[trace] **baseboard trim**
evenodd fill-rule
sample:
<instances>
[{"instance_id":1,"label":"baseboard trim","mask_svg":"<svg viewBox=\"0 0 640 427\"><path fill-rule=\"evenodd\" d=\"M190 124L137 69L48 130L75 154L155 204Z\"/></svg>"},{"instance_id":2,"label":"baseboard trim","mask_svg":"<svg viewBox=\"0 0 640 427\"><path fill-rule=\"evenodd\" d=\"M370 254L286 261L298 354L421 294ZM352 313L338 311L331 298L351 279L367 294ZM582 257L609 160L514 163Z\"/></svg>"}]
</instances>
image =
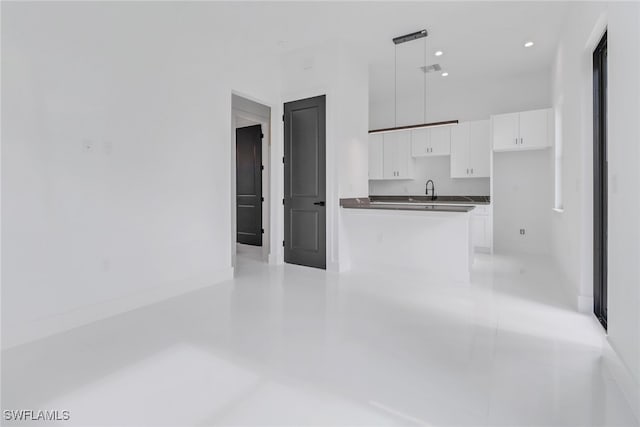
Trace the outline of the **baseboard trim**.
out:
<instances>
[{"instance_id":1,"label":"baseboard trim","mask_svg":"<svg viewBox=\"0 0 640 427\"><path fill-rule=\"evenodd\" d=\"M231 267L194 276L188 279L172 282L109 300L96 303L46 317L29 322L14 326L5 324L3 328L2 349L4 350L76 328L91 323L149 305L202 288L227 280L233 279L234 269Z\"/></svg>"},{"instance_id":2,"label":"baseboard trim","mask_svg":"<svg viewBox=\"0 0 640 427\"><path fill-rule=\"evenodd\" d=\"M584 313L592 313L593 311L594 300L592 296L590 296L578 295L577 300L577 307L579 312Z\"/></svg>"},{"instance_id":3,"label":"baseboard trim","mask_svg":"<svg viewBox=\"0 0 640 427\"><path fill-rule=\"evenodd\" d=\"M638 384L633 375L626 365L619 356L607 338L603 338L603 358L605 367L621 390L624 396L631 408L636 418L640 423L640 384Z\"/></svg>"}]
</instances>

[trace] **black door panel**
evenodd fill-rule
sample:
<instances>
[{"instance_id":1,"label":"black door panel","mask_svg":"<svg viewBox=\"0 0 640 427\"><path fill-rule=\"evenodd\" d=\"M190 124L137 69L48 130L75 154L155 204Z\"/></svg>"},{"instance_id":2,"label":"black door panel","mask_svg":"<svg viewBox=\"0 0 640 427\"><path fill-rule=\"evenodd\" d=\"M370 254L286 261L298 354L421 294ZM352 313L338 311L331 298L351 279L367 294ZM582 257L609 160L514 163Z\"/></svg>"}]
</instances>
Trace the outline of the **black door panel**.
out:
<instances>
[{"instance_id":1,"label":"black door panel","mask_svg":"<svg viewBox=\"0 0 640 427\"><path fill-rule=\"evenodd\" d=\"M236 168L237 210L236 214L237 220L237 242L258 246L262 246L262 134L260 125L236 129Z\"/></svg>"},{"instance_id":2,"label":"black door panel","mask_svg":"<svg viewBox=\"0 0 640 427\"><path fill-rule=\"evenodd\" d=\"M325 96L311 98L288 103L284 105L285 153L285 262L326 269L326 214L325 210L326 184L326 125Z\"/></svg>"}]
</instances>

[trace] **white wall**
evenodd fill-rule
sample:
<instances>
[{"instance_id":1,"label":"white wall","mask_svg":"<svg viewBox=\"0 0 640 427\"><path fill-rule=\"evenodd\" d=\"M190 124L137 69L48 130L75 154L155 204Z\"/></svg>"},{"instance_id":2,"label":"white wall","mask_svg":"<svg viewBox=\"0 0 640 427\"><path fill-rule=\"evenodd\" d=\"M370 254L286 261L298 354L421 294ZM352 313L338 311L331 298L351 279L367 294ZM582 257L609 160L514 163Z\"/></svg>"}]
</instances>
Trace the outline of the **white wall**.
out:
<instances>
[{"instance_id":1,"label":"white wall","mask_svg":"<svg viewBox=\"0 0 640 427\"><path fill-rule=\"evenodd\" d=\"M231 90L253 95L272 107L277 118L281 113L278 62L231 38L222 40L218 35L228 27L227 6L202 3L7 3L2 5L2 218L2 344L4 348L231 277L230 228L230 190Z\"/></svg>"},{"instance_id":2,"label":"white wall","mask_svg":"<svg viewBox=\"0 0 640 427\"><path fill-rule=\"evenodd\" d=\"M493 191L494 219L494 250L498 253L523 253L543 255L549 255L551 246L551 207L553 203L551 158L551 149L516 152L498 152L493 154ZM525 235L520 235L520 229L525 229Z\"/></svg>"},{"instance_id":3,"label":"white wall","mask_svg":"<svg viewBox=\"0 0 640 427\"><path fill-rule=\"evenodd\" d=\"M572 5L558 49L552 75L554 103L562 114L562 127L559 132L563 139L562 177L564 197L564 212L553 217L554 251L556 260L567 276L569 284L568 288L585 310L592 311L593 224L592 219L593 190L592 177L592 53L606 26L608 31L608 171L609 175L608 286L608 340L623 368L616 377L638 414L640 367L640 238L640 201L638 165L640 161L640 121L640 3L577 3Z\"/></svg>"},{"instance_id":4,"label":"white wall","mask_svg":"<svg viewBox=\"0 0 640 427\"><path fill-rule=\"evenodd\" d=\"M455 119L464 121L489 119L490 115L511 112L550 107L548 70L541 69L522 75L509 78L491 79L464 79L454 75L444 78L436 74L429 74L427 82L426 120L430 122ZM426 179L434 179L439 195L490 195L490 184L488 179L452 179L448 172L449 157L417 159L414 171L415 179L407 181L369 181L369 191L371 195L412 194L423 194ZM394 126L395 121L393 79L393 74L377 66L372 66L370 83L369 122L370 129ZM411 88L399 81L397 125L417 124L425 119L423 82L413 78ZM421 60L422 56L412 55Z\"/></svg>"},{"instance_id":5,"label":"white wall","mask_svg":"<svg viewBox=\"0 0 640 427\"><path fill-rule=\"evenodd\" d=\"M367 140L368 70L365 61L342 43L330 42L319 46L300 50L284 55L282 62L282 82L283 98L285 102L326 94L326 113L327 127L326 144L327 163L326 167L327 257L327 268L331 270L343 270L348 268L348 259L344 253L340 253L342 235L339 202L339 198L366 196L368 192L368 149Z\"/></svg>"},{"instance_id":6,"label":"white wall","mask_svg":"<svg viewBox=\"0 0 640 427\"><path fill-rule=\"evenodd\" d=\"M609 88L608 166L609 170L609 245L608 280L609 285L608 322L609 342L632 372L635 382L636 414L640 416L640 395L639 391L640 377L640 188L640 69L640 3L609 4L608 44Z\"/></svg>"},{"instance_id":7,"label":"white wall","mask_svg":"<svg viewBox=\"0 0 640 427\"><path fill-rule=\"evenodd\" d=\"M489 115L549 107L549 72L547 68L538 70L533 70L527 74L506 78L487 79L483 78L465 79L451 75L445 78L435 75L429 75L427 94L427 122L456 119L465 121L489 119ZM394 103L393 80L389 80L385 71L371 66L369 123L370 129L394 126ZM408 91L403 97L399 92L398 101L398 125L421 123L424 117L424 93L419 83L414 91Z\"/></svg>"},{"instance_id":8,"label":"white wall","mask_svg":"<svg viewBox=\"0 0 640 427\"><path fill-rule=\"evenodd\" d=\"M488 196L490 193L490 178L453 179L450 175L450 156L439 156L437 157L421 157L415 159L414 168L414 179L410 180L395 181L391 180L373 180L369 181L369 195L425 195L425 189L426 181L430 179L434 181L437 195L469 195Z\"/></svg>"}]
</instances>

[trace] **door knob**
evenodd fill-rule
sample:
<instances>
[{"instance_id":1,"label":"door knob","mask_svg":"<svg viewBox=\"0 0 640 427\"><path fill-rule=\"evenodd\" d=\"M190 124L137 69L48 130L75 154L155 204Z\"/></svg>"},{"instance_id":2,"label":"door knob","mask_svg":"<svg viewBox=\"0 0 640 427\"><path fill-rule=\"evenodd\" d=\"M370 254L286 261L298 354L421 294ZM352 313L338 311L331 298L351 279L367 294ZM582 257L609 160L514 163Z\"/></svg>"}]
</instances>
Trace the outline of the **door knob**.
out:
<instances>
[{"instance_id":1,"label":"door knob","mask_svg":"<svg viewBox=\"0 0 640 427\"><path fill-rule=\"evenodd\" d=\"M325 206L325 201L318 201L320 202L315 202L312 204L320 206Z\"/></svg>"}]
</instances>

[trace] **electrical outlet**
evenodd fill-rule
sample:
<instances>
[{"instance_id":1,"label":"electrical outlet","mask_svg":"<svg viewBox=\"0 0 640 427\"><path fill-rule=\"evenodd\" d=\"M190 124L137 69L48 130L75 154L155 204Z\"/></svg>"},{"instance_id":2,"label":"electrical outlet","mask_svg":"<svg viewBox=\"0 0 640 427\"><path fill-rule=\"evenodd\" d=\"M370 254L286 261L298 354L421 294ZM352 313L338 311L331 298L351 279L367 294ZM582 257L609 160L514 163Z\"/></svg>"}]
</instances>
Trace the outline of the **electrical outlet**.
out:
<instances>
[{"instance_id":1,"label":"electrical outlet","mask_svg":"<svg viewBox=\"0 0 640 427\"><path fill-rule=\"evenodd\" d=\"M525 235L525 230L526 229L522 228L518 231L520 231L520 235Z\"/></svg>"}]
</instances>

